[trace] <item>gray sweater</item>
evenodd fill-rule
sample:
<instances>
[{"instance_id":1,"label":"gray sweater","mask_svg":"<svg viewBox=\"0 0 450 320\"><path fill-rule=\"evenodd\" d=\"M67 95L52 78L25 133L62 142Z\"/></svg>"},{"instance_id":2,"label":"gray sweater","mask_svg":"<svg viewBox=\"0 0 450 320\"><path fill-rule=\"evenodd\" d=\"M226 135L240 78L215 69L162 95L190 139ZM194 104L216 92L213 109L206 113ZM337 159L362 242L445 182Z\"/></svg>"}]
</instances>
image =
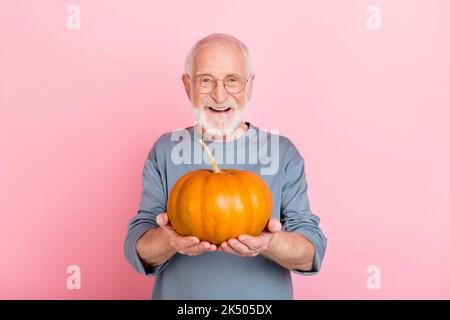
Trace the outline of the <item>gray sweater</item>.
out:
<instances>
[{"instance_id":1,"label":"gray sweater","mask_svg":"<svg viewBox=\"0 0 450 320\"><path fill-rule=\"evenodd\" d=\"M168 195L175 182L185 173L198 169L211 168L209 161L197 141L202 136L192 127L163 134L154 144L149 153L143 169L142 191L138 211L129 223L124 247L126 258L136 271L155 278L152 299L293 299L291 272L304 275L318 274L325 252L327 240L319 226L319 217L311 212L307 194L304 160L292 142L285 137L267 132L247 123L250 129L237 140L225 142L207 141L221 169L231 168L255 172L263 178L271 190L273 199L272 217L280 220L285 231L298 232L311 241L315 248L314 266L311 272L287 269L260 254L255 257L240 257L219 251L206 253L196 256L187 256L178 253L161 265L152 268L143 264L136 252L136 243L139 237L152 228L157 228L156 218L157 214L166 212Z\"/></svg>"}]
</instances>

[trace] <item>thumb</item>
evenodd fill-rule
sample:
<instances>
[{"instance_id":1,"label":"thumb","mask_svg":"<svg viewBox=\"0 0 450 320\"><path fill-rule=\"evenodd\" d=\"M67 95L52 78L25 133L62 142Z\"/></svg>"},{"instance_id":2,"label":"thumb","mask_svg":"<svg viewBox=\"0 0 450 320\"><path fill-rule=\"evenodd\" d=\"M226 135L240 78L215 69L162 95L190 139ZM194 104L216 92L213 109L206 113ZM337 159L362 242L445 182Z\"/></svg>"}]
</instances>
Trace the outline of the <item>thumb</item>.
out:
<instances>
[{"instance_id":1,"label":"thumb","mask_svg":"<svg viewBox=\"0 0 450 320\"><path fill-rule=\"evenodd\" d=\"M282 226L279 220L275 219L276 218L271 218L268 223L267 225L267 229L271 232L276 232L281 231L282 227Z\"/></svg>"},{"instance_id":2,"label":"thumb","mask_svg":"<svg viewBox=\"0 0 450 320\"><path fill-rule=\"evenodd\" d=\"M156 222L157 222L159 226L163 227L167 225L169 221L168 216L166 213L164 213L157 215L156 220Z\"/></svg>"}]
</instances>

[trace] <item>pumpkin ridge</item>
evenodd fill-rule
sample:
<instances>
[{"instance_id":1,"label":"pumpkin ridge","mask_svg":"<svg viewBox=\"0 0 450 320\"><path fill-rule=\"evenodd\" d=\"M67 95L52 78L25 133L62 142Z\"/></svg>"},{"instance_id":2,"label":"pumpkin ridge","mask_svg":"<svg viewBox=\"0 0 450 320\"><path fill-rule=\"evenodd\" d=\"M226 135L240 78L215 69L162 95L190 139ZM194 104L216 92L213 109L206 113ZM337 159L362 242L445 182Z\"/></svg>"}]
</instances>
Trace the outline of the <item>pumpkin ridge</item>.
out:
<instances>
[{"instance_id":1,"label":"pumpkin ridge","mask_svg":"<svg viewBox=\"0 0 450 320\"><path fill-rule=\"evenodd\" d=\"M225 212L222 212L220 219L225 222L219 226L217 233L219 238L223 238L223 241L227 240L230 236L230 235L236 227L234 224L236 222L232 219L236 217L236 207L234 202L236 195L236 191L233 192L236 188L235 178L231 175L227 173L227 174L223 176L223 183L225 192L222 192L228 197L227 202L230 203L230 208L226 211L226 217L224 217Z\"/></svg>"},{"instance_id":2,"label":"pumpkin ridge","mask_svg":"<svg viewBox=\"0 0 450 320\"><path fill-rule=\"evenodd\" d=\"M241 178L248 177L244 180L248 185L246 188L250 198L263 199L267 198L268 202L261 205L261 203L257 201L256 206L252 205L253 210L259 210L251 217L267 215L266 220L264 225L260 225L256 224L252 226L249 230L251 230L250 234L253 235L259 234L265 228L266 224L270 218L272 209L272 199L270 191L264 180L259 176L251 172L247 171L238 171L237 173ZM251 199L250 203L253 203L253 199ZM256 221L260 221L262 219L256 219Z\"/></svg>"},{"instance_id":3,"label":"pumpkin ridge","mask_svg":"<svg viewBox=\"0 0 450 320\"><path fill-rule=\"evenodd\" d=\"M182 226L185 227L181 229L179 233L183 236L187 236L192 234L192 230L191 225L189 222L189 216L186 216L182 214L184 210L183 209L184 204L180 199L180 195L182 196L184 195L186 191L184 189L188 183L192 178L196 178L192 171L186 177L184 180L180 181L180 185L178 189L175 206L176 208L175 213L175 217L176 217L178 222L181 222L178 224Z\"/></svg>"},{"instance_id":4,"label":"pumpkin ridge","mask_svg":"<svg viewBox=\"0 0 450 320\"><path fill-rule=\"evenodd\" d=\"M167 211L169 218L169 220L172 226L179 226L183 225L183 221L180 221L180 220L178 216L178 209L179 197L181 188L184 184L190 177L193 173L191 172L185 175L184 175L178 179L172 188L169 194L168 200Z\"/></svg>"},{"instance_id":5,"label":"pumpkin ridge","mask_svg":"<svg viewBox=\"0 0 450 320\"><path fill-rule=\"evenodd\" d=\"M203 235L206 239L214 236L214 232L211 232L212 229L214 229L215 222L213 218L215 216L211 212L212 210L210 201L215 198L215 195L211 194L215 191L211 187L211 180L215 173L211 172L205 176L204 184L203 188L205 197L201 199L205 201L202 202L203 207L202 208L202 218L205 220L203 224L204 231Z\"/></svg>"},{"instance_id":6,"label":"pumpkin ridge","mask_svg":"<svg viewBox=\"0 0 450 320\"><path fill-rule=\"evenodd\" d=\"M209 171L202 176L202 180L200 184L201 188L199 191L200 207L197 207L198 213L198 218L197 220L200 226L198 227L200 234L197 236L199 237L201 241L205 239L205 235L204 220L204 214L205 214L203 209L204 197L205 193L204 192L205 186L205 182L208 177L211 173Z\"/></svg>"},{"instance_id":7,"label":"pumpkin ridge","mask_svg":"<svg viewBox=\"0 0 450 320\"><path fill-rule=\"evenodd\" d=\"M252 204L252 200L249 193L249 189L245 182L242 179L236 171L232 176L233 176L235 180L240 187L239 189L245 200L241 201L243 205L244 215L244 216L241 222L247 220L247 224L243 226L237 226L238 228L242 230L246 230L245 234L250 234L251 232L255 214L254 210L254 206ZM238 234L236 237L239 236Z\"/></svg>"}]
</instances>

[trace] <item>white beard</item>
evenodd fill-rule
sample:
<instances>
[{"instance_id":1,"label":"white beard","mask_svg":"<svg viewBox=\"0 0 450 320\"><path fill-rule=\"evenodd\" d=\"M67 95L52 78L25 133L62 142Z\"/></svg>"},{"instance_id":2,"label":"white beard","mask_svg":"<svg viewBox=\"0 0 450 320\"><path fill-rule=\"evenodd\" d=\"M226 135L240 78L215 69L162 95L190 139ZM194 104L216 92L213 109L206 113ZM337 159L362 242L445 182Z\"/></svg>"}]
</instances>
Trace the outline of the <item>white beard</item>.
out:
<instances>
[{"instance_id":1,"label":"white beard","mask_svg":"<svg viewBox=\"0 0 450 320\"><path fill-rule=\"evenodd\" d=\"M231 136L239 126L241 123L248 105L246 100L246 105L241 108L237 107L237 106L233 108L233 117L231 121L227 126L223 127L224 124L220 123L220 129L208 121L206 111L204 106L196 107L192 106L192 111L195 118L197 122L201 127L205 129L206 133L213 136Z\"/></svg>"}]
</instances>

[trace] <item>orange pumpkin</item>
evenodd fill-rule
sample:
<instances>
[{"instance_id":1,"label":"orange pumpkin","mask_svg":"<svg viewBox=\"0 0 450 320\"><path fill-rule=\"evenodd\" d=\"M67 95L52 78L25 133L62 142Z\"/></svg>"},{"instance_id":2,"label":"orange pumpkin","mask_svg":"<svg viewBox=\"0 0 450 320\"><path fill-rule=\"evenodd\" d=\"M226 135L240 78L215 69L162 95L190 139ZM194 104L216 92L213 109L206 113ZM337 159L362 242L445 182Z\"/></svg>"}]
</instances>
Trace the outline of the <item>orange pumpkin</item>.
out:
<instances>
[{"instance_id":1,"label":"orange pumpkin","mask_svg":"<svg viewBox=\"0 0 450 320\"><path fill-rule=\"evenodd\" d=\"M200 139L199 141L205 149L210 159L213 170L202 169L190 172L182 176L174 185L169 195L167 212L172 226L182 236L195 236L210 243L219 244L224 241L246 233L255 237L263 231L271 215L272 207L272 197L270 189L261 177L252 172L232 169L220 170L207 145Z\"/></svg>"}]
</instances>

